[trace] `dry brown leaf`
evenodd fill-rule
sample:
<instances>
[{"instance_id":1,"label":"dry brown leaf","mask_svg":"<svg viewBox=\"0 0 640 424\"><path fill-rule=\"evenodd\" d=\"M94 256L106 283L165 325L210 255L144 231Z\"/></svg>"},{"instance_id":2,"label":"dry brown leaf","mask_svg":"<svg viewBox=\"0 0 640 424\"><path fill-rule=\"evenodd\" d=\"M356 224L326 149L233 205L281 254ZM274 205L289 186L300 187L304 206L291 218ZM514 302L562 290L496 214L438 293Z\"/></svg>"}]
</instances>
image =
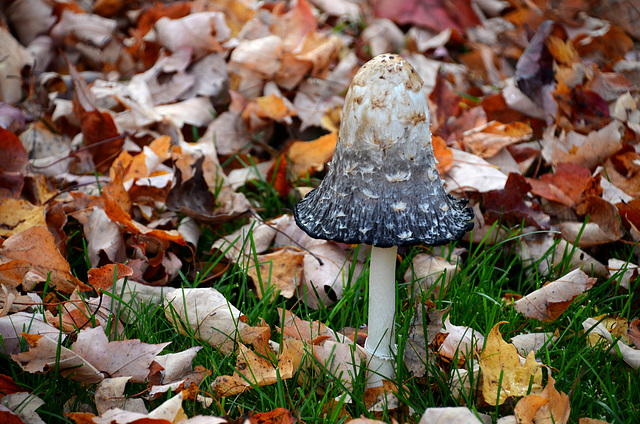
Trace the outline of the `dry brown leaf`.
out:
<instances>
[{"instance_id":1,"label":"dry brown leaf","mask_svg":"<svg viewBox=\"0 0 640 424\"><path fill-rule=\"evenodd\" d=\"M454 363L467 357L473 356L481 350L485 339L483 335L470 327L454 325L450 322L448 317L444 323L444 328L441 332L447 335L438 350L438 354Z\"/></svg>"},{"instance_id":2,"label":"dry brown leaf","mask_svg":"<svg viewBox=\"0 0 640 424\"><path fill-rule=\"evenodd\" d=\"M37 206L32 204L26 200L22 199L5 198L0 200L0 237L8 237L35 226L46 226L45 214L45 210L44 206Z\"/></svg>"},{"instance_id":3,"label":"dry brown leaf","mask_svg":"<svg viewBox=\"0 0 640 424\"><path fill-rule=\"evenodd\" d=\"M0 419L9 424L27 423L30 424L44 424L45 422L41 418L36 411L39 407L46 403L36 395L26 392L20 392L6 395L2 397L2 406L15 413L18 419L10 419L1 413L7 410L0 410Z\"/></svg>"},{"instance_id":4,"label":"dry brown leaf","mask_svg":"<svg viewBox=\"0 0 640 424\"><path fill-rule=\"evenodd\" d=\"M212 52L222 51L221 43L225 41L231 35L230 30L226 24L224 14L217 12L201 12L199 13L192 13L184 17L177 19L170 19L164 16L158 20L155 25L159 43L169 49L170 51L175 52L181 49L190 48L197 59Z\"/></svg>"},{"instance_id":5,"label":"dry brown leaf","mask_svg":"<svg viewBox=\"0 0 640 424\"><path fill-rule=\"evenodd\" d=\"M529 333L517 335L511 338L511 343L516 347L519 354L524 356L531 352L537 353L541 349L545 347L549 347L559 339L559 333L557 329L554 333Z\"/></svg>"},{"instance_id":6,"label":"dry brown leaf","mask_svg":"<svg viewBox=\"0 0 640 424\"><path fill-rule=\"evenodd\" d=\"M293 361L284 348L277 358L277 368L270 359L260 356L240 343L236 366L236 372L231 376L218 376L212 385L212 389L221 397L231 396L241 393L254 386L264 386L274 384L280 380L288 379L293 376Z\"/></svg>"},{"instance_id":7,"label":"dry brown leaf","mask_svg":"<svg viewBox=\"0 0 640 424\"><path fill-rule=\"evenodd\" d=\"M142 383L146 381L150 365L155 358L170 342L158 344L151 344L143 343L139 340L109 341L105 335L103 327L99 326L95 328L86 328L79 332L77 340L72 346L71 350L111 377L117 377L122 376L131 377L131 382Z\"/></svg>"},{"instance_id":8,"label":"dry brown leaf","mask_svg":"<svg viewBox=\"0 0 640 424\"><path fill-rule=\"evenodd\" d=\"M30 270L31 266L29 262L25 260L11 260L0 265L0 284L4 286L15 288L22 284L22 281L26 273Z\"/></svg>"},{"instance_id":9,"label":"dry brown leaf","mask_svg":"<svg viewBox=\"0 0 640 424\"><path fill-rule=\"evenodd\" d=\"M308 306L318 310L320 302L329 307L341 298L353 267L353 280L357 279L363 270L364 266L363 262L349 260L350 254L335 243L326 241L307 248L310 253L305 254L303 261L303 284L298 286L298 297L302 298ZM318 258L322 261L321 265Z\"/></svg>"},{"instance_id":10,"label":"dry brown leaf","mask_svg":"<svg viewBox=\"0 0 640 424\"><path fill-rule=\"evenodd\" d=\"M331 340L326 340L321 343L313 347L313 356L322 365L322 370L332 378L338 379L348 388L352 387L353 382L360 371L362 363L369 358L364 348L352 342L348 343L344 343Z\"/></svg>"},{"instance_id":11,"label":"dry brown leaf","mask_svg":"<svg viewBox=\"0 0 640 424\"><path fill-rule=\"evenodd\" d=\"M510 145L528 140L532 137L532 128L523 122L516 122L505 124L494 121L482 126L465 132L462 137L462 142L471 153L486 159L494 156L502 149Z\"/></svg>"},{"instance_id":12,"label":"dry brown leaf","mask_svg":"<svg viewBox=\"0 0 640 424\"><path fill-rule=\"evenodd\" d=\"M637 349L640 349L640 318L636 318L629 324L629 328L627 331L627 335L632 343L634 344Z\"/></svg>"},{"instance_id":13,"label":"dry brown leaf","mask_svg":"<svg viewBox=\"0 0 640 424\"><path fill-rule=\"evenodd\" d=\"M487 337L486 344L479 361L482 372L482 390L485 401L491 405L502 404L511 396L523 396L528 393L539 394L542 390L542 371L540 365L536 362L534 353L530 352L523 363L515 346L504 341L499 331L499 327L503 322L494 326Z\"/></svg>"},{"instance_id":14,"label":"dry brown leaf","mask_svg":"<svg viewBox=\"0 0 640 424\"><path fill-rule=\"evenodd\" d=\"M17 362L21 366L23 370L33 373L42 373L54 369L58 370L62 376L88 383L95 383L101 381L105 376L87 360L75 352L62 346L57 342L44 336L28 334L23 334L31 346L28 351L12 355L12 359Z\"/></svg>"},{"instance_id":15,"label":"dry brown leaf","mask_svg":"<svg viewBox=\"0 0 640 424\"><path fill-rule=\"evenodd\" d=\"M231 234L216 240L211 247L211 251L218 250L224 253L225 257L230 261L244 264L254 252L259 254L265 252L271 244L277 232L271 223L260 221L252 221Z\"/></svg>"},{"instance_id":16,"label":"dry brown leaf","mask_svg":"<svg viewBox=\"0 0 640 424\"><path fill-rule=\"evenodd\" d=\"M585 136L576 132L572 131L568 133L562 131L559 136L555 136L556 126L547 127L543 135L542 143L543 145L543 156L546 160L554 165L565 162L577 163L587 168L592 169L601 164L612 154L616 152L621 146L623 126L619 121L614 120L603 128L597 131L593 131Z\"/></svg>"},{"instance_id":17,"label":"dry brown leaf","mask_svg":"<svg viewBox=\"0 0 640 424\"><path fill-rule=\"evenodd\" d=\"M576 269L582 269L595 276L606 277L608 272L605 266L587 253L580 249L563 240L556 241L552 234L547 233L543 234L533 234L523 237L519 246L521 258L525 261L538 262L538 270L541 275L546 275L562 263L565 258L565 254L572 253L568 266L564 271Z\"/></svg>"},{"instance_id":18,"label":"dry brown leaf","mask_svg":"<svg viewBox=\"0 0 640 424\"><path fill-rule=\"evenodd\" d=\"M7 238L0 249L0 258L4 261L11 259L28 261L31 265L31 273L37 275L37 281L45 281L49 279L49 286L65 293L71 293L77 288L81 290L90 290L91 288L83 283L71 274L69 263L63 258L56 246L54 236L43 226L35 226ZM36 281L32 281L23 283L28 291L32 288Z\"/></svg>"},{"instance_id":19,"label":"dry brown leaf","mask_svg":"<svg viewBox=\"0 0 640 424\"><path fill-rule=\"evenodd\" d=\"M23 312L19 312L6 316L0 317L0 335L2 339L0 346L0 350L8 355L16 354L21 352L22 333L28 332L33 335L41 335L52 340L57 344L66 339L66 335L62 334L59 330L42 319L42 315L38 314Z\"/></svg>"},{"instance_id":20,"label":"dry brown leaf","mask_svg":"<svg viewBox=\"0 0 640 424\"><path fill-rule=\"evenodd\" d=\"M286 298L291 298L295 293L298 286L302 280L303 262L305 254L300 252L288 249L284 249L265 255L257 255L257 259L258 267L251 265L247 270L248 275L251 277L257 290L258 297L261 298L268 293L279 294Z\"/></svg>"},{"instance_id":21,"label":"dry brown leaf","mask_svg":"<svg viewBox=\"0 0 640 424\"><path fill-rule=\"evenodd\" d=\"M565 424L568 422L570 413L569 397L564 393L558 392L555 388L555 380L549 374L549 380L543 391L539 395L534 394L523 397L516 405L514 409L514 413L517 418L519 424Z\"/></svg>"},{"instance_id":22,"label":"dry brown leaf","mask_svg":"<svg viewBox=\"0 0 640 424\"><path fill-rule=\"evenodd\" d=\"M66 415L78 423L86 424L93 423L107 423L130 424L136 423L161 424L169 424L177 422L188 423L192 420L187 420L182 405L183 396L181 392L176 395L164 402L155 409L148 413L144 413L128 411L117 408L110 409L104 412L101 416L97 417L92 414L82 413L67 413ZM213 424L220 424L228 422L213 419Z\"/></svg>"},{"instance_id":23,"label":"dry brown leaf","mask_svg":"<svg viewBox=\"0 0 640 424\"><path fill-rule=\"evenodd\" d=\"M34 60L32 54L19 43L11 34L7 28L3 27L0 30L0 55L5 58L0 65L0 101L11 104L14 104L20 101L22 91L21 87L22 81L22 68L26 65L33 66Z\"/></svg>"},{"instance_id":24,"label":"dry brown leaf","mask_svg":"<svg viewBox=\"0 0 640 424\"><path fill-rule=\"evenodd\" d=\"M437 336L442 330L443 324L442 317L449 309L428 311L426 319L423 319L425 313L426 305L417 302L416 307L416 311L410 326L404 353L404 363L409 372L412 376L421 377L425 376L427 369L427 361L435 359L432 349L428 348Z\"/></svg>"},{"instance_id":25,"label":"dry brown leaf","mask_svg":"<svg viewBox=\"0 0 640 424\"><path fill-rule=\"evenodd\" d=\"M479 417L483 415L476 412L472 412L468 407L432 407L426 409L419 422L419 424L475 424L482 423L485 421Z\"/></svg>"},{"instance_id":26,"label":"dry brown leaf","mask_svg":"<svg viewBox=\"0 0 640 424\"><path fill-rule=\"evenodd\" d=\"M163 368L162 375L162 379L161 383L165 384L179 380L191 373L193 370L193 361L198 352L202 349L202 346L195 346L180 352L156 356L155 361Z\"/></svg>"},{"instance_id":27,"label":"dry brown leaf","mask_svg":"<svg viewBox=\"0 0 640 424\"><path fill-rule=\"evenodd\" d=\"M315 340L319 338L328 339L336 341L340 341L336 337L336 332L322 323L317 321L312 322L299 318L288 310L278 309L281 321L284 313L284 318L283 327L281 331L285 337L291 337L310 344Z\"/></svg>"},{"instance_id":28,"label":"dry brown leaf","mask_svg":"<svg viewBox=\"0 0 640 424\"><path fill-rule=\"evenodd\" d=\"M88 220L83 226L84 234L87 240L87 254L91 267L99 266L101 254L106 256L110 261L117 262L123 262L126 258L124 241L122 233L118 225L110 219L104 209L94 206Z\"/></svg>"},{"instance_id":29,"label":"dry brown leaf","mask_svg":"<svg viewBox=\"0 0 640 424\"><path fill-rule=\"evenodd\" d=\"M514 307L517 311L528 317L547 322L551 322L558 318L569 306L574 298L588 290L594 285L597 280L596 278L590 278L582 271L577 269L556 280L545 285L541 288L520 299L515 302Z\"/></svg>"},{"instance_id":30,"label":"dry brown leaf","mask_svg":"<svg viewBox=\"0 0 640 424\"><path fill-rule=\"evenodd\" d=\"M122 264L111 264L88 270L88 283L95 289L100 289L107 290L112 288L117 280L132 275L133 273L132 269Z\"/></svg>"},{"instance_id":31,"label":"dry brown leaf","mask_svg":"<svg viewBox=\"0 0 640 424\"><path fill-rule=\"evenodd\" d=\"M97 411L100 416L110 409L118 408L133 412L146 413L146 407L143 400L138 398L128 398L124 393L126 384L130 379L130 377L117 377L113 378L106 378L99 383L96 388L94 397Z\"/></svg>"},{"instance_id":32,"label":"dry brown leaf","mask_svg":"<svg viewBox=\"0 0 640 424\"><path fill-rule=\"evenodd\" d=\"M485 192L504 189L507 179L507 175L498 170L494 165L475 155L455 149L453 149L453 164L446 174L445 179L445 188L448 193L464 193L468 191Z\"/></svg>"},{"instance_id":33,"label":"dry brown leaf","mask_svg":"<svg viewBox=\"0 0 640 424\"><path fill-rule=\"evenodd\" d=\"M441 293L446 292L448 285L453 277L454 273L459 269L458 265L449 262L441 257L420 253L414 257L411 267L408 268L404 276L404 281L408 283L413 282L416 289L416 295L420 295L420 293L427 293L434 298L439 298Z\"/></svg>"},{"instance_id":34,"label":"dry brown leaf","mask_svg":"<svg viewBox=\"0 0 640 424\"><path fill-rule=\"evenodd\" d=\"M235 343L239 336L238 332L248 325L240 320L242 314L219 292L212 288L196 288L194 289L182 289L173 291L166 294L164 299L165 315L178 331L182 334L193 334L199 339L204 341L226 353L233 351Z\"/></svg>"},{"instance_id":35,"label":"dry brown leaf","mask_svg":"<svg viewBox=\"0 0 640 424\"><path fill-rule=\"evenodd\" d=\"M625 362L634 369L638 369L640 366L640 350L631 348L620 340L618 340L614 349L609 349L610 354L616 356L620 355ZM613 343L613 337L612 335L603 324L592 318L587 318L582 324L583 327L588 333L592 333L600 336L609 344Z\"/></svg>"}]
</instances>

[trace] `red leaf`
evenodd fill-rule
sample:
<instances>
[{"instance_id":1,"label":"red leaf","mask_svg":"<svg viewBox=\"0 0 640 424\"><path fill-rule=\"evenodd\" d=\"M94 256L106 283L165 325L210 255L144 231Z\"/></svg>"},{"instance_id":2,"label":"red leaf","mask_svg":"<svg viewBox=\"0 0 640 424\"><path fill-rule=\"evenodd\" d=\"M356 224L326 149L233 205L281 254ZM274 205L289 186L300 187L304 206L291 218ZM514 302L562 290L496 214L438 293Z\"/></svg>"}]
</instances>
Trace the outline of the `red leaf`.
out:
<instances>
[{"instance_id":1,"label":"red leaf","mask_svg":"<svg viewBox=\"0 0 640 424\"><path fill-rule=\"evenodd\" d=\"M537 181L528 177L527 181L532 185L532 193L548 199L571 207L581 202L585 190L587 189L591 176L590 170L576 163L560 163L556 168L556 172L542 175Z\"/></svg>"},{"instance_id":2,"label":"red leaf","mask_svg":"<svg viewBox=\"0 0 640 424\"><path fill-rule=\"evenodd\" d=\"M5 172L20 172L28 164L28 156L19 138L13 133L0 127L0 150L2 153L0 156L0 173Z\"/></svg>"},{"instance_id":3,"label":"red leaf","mask_svg":"<svg viewBox=\"0 0 640 424\"><path fill-rule=\"evenodd\" d=\"M110 114L106 112L101 112L97 110L96 101L95 97L82 77L77 71L73 65L69 64L69 70L74 85L75 93L73 101L73 107L74 113L81 122L81 131L83 135L87 146L96 146L90 149L97 170L100 172L107 172L111 163L119 154L124 143Z\"/></svg>"},{"instance_id":4,"label":"red leaf","mask_svg":"<svg viewBox=\"0 0 640 424\"><path fill-rule=\"evenodd\" d=\"M467 28L475 26L481 23L478 17L471 6L471 0L450 0L446 1L434 0L411 0L407 1L387 0L376 0L372 2L375 15L381 17L390 19L401 25L408 24L413 24L429 28L439 32L449 28L454 28L462 33Z\"/></svg>"},{"instance_id":5,"label":"red leaf","mask_svg":"<svg viewBox=\"0 0 640 424\"><path fill-rule=\"evenodd\" d=\"M524 199L526 195L532 188L522 175L514 173L510 173L507 181L503 190L493 190L485 194L484 199L488 218L495 221L499 219L507 225L519 225L523 223L526 225L534 226L540 229L549 229L549 216L540 211L535 210L525 204Z\"/></svg>"}]
</instances>

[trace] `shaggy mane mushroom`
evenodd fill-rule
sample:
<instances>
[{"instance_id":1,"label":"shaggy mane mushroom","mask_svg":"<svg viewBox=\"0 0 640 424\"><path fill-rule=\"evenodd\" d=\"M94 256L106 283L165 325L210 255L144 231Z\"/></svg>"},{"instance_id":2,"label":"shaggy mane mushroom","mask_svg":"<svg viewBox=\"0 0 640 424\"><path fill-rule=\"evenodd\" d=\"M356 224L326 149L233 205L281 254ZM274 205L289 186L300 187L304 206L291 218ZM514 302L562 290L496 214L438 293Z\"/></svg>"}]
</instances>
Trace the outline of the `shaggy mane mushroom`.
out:
<instances>
[{"instance_id":1,"label":"shaggy mane mushroom","mask_svg":"<svg viewBox=\"0 0 640 424\"><path fill-rule=\"evenodd\" d=\"M394 376L393 359L395 352L395 268L398 247L418 244L441 245L460 238L473 227L473 210L465 206L468 200L458 200L446 193L437 169L431 139L428 107L422 79L407 61L395 54L382 54L370 60L356 74L349 88L344 104L337 147L327 174L318 188L312 191L294 207L294 216L299 227L312 237L352 244L363 243L372 245L369 276L369 325L365 348L371 355L368 386L381 386L383 378L389 379Z\"/></svg>"}]
</instances>

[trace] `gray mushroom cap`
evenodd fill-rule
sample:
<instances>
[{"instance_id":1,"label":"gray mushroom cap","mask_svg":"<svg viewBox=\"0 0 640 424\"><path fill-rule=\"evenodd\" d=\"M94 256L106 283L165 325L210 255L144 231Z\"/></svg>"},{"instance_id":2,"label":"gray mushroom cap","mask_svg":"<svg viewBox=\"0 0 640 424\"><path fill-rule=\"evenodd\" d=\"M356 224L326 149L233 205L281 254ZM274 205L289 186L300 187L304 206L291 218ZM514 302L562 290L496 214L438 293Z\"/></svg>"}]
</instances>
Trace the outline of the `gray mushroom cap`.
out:
<instances>
[{"instance_id":1,"label":"gray mushroom cap","mask_svg":"<svg viewBox=\"0 0 640 424\"><path fill-rule=\"evenodd\" d=\"M440 245L460 238L473 227L472 219L474 215L466 200L458 200L446 193L437 169L431 141L427 100L422 88L423 82L410 64L398 55L382 54L370 60L356 74L350 86L345 100L336 150L328 171L320 186L306 195L304 199L293 207L297 224L311 237L353 244L364 243L380 247L413 245L417 244Z\"/></svg>"}]
</instances>

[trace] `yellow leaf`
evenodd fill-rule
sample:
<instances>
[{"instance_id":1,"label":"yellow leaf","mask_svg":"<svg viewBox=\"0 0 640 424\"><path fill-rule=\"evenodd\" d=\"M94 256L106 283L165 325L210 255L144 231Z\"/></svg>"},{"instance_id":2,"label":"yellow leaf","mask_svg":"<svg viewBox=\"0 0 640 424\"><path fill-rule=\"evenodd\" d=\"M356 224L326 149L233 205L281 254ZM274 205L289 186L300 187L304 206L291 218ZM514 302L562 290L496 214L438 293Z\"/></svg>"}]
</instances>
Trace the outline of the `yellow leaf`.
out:
<instances>
[{"instance_id":1,"label":"yellow leaf","mask_svg":"<svg viewBox=\"0 0 640 424\"><path fill-rule=\"evenodd\" d=\"M486 344L479 361L483 376L482 389L485 401L491 405L503 404L509 396L522 396L527 395L531 381L531 393L540 393L542 389L542 373L541 368L536 361L534 352L530 352L523 365L514 345L506 343L502 338L499 327L504 321L495 325L487 337Z\"/></svg>"}]
</instances>

